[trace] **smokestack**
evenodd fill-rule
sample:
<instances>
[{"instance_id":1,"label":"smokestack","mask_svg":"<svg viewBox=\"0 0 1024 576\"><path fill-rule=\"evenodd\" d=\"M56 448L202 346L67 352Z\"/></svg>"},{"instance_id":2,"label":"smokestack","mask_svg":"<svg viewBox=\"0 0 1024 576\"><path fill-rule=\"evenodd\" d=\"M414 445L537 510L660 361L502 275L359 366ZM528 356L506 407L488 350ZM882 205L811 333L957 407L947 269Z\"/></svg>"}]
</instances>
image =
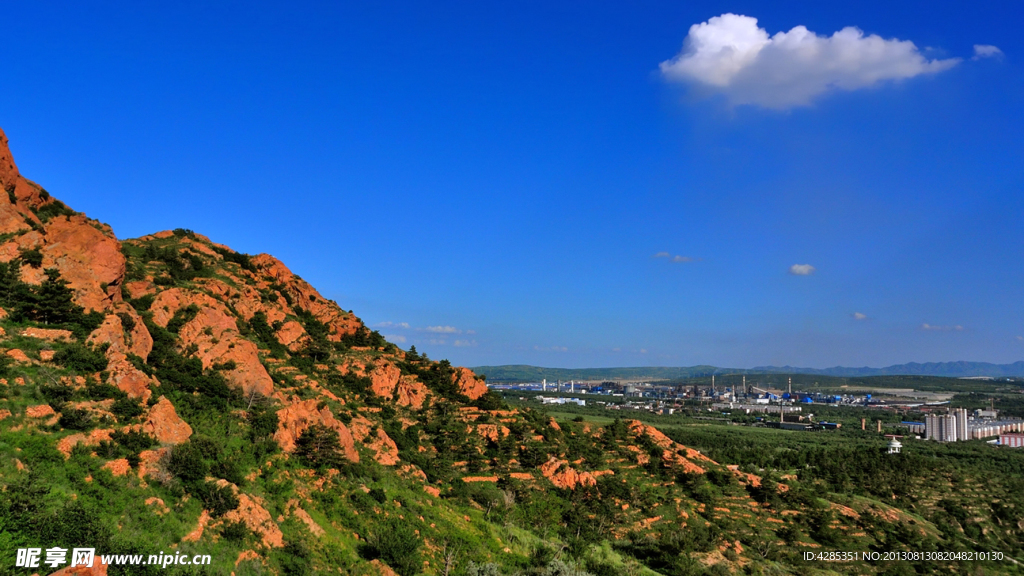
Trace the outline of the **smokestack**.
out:
<instances>
[{"instance_id":1,"label":"smokestack","mask_svg":"<svg viewBox=\"0 0 1024 576\"><path fill-rule=\"evenodd\" d=\"M792 379L790 376L788 379L788 392L791 396L792 394Z\"/></svg>"},{"instance_id":2,"label":"smokestack","mask_svg":"<svg viewBox=\"0 0 1024 576\"><path fill-rule=\"evenodd\" d=\"M866 420L867 419L863 418L861 420L861 425L862 431L865 431L866 429Z\"/></svg>"},{"instance_id":3,"label":"smokestack","mask_svg":"<svg viewBox=\"0 0 1024 576\"><path fill-rule=\"evenodd\" d=\"M881 420L877 420L877 432L880 433L882 432L882 422Z\"/></svg>"}]
</instances>

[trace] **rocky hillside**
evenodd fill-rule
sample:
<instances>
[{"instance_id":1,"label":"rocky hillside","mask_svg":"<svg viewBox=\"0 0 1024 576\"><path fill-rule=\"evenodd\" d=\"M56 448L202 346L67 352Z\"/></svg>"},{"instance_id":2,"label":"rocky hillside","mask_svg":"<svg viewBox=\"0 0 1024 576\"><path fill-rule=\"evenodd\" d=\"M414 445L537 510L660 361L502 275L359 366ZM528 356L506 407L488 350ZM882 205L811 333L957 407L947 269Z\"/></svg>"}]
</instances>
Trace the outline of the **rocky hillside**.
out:
<instances>
[{"instance_id":1,"label":"rocky hillside","mask_svg":"<svg viewBox=\"0 0 1024 576\"><path fill-rule=\"evenodd\" d=\"M21 175L0 135L0 275L0 573L48 573L59 567L12 568L19 547L94 547L102 554L210 554L212 565L166 568L190 574L673 574L765 570L803 574L797 552L820 548L823 535L872 546L887 537L882 527L901 526L923 539L936 533L880 503L865 502L859 510L834 504L799 487L796 477L773 481L715 462L637 421L619 421L600 427L583 421L559 423L533 410L511 410L470 371L394 346L269 255L248 256L186 229L119 241L108 226L76 212ZM104 566L97 564L79 574L165 573L156 566Z\"/></svg>"}]
</instances>

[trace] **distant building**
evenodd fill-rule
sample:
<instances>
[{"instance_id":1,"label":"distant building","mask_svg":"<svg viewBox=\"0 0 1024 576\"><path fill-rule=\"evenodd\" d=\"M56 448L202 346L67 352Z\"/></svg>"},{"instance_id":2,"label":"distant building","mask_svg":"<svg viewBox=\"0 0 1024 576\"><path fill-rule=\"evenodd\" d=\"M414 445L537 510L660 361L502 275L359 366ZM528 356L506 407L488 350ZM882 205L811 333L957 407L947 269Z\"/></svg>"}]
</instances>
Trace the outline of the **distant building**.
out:
<instances>
[{"instance_id":1,"label":"distant building","mask_svg":"<svg viewBox=\"0 0 1024 576\"><path fill-rule=\"evenodd\" d=\"M968 418L966 409L960 408L945 414L930 414L926 416L925 433L927 439L943 442L953 442L966 440L970 438L968 434Z\"/></svg>"},{"instance_id":2,"label":"distant building","mask_svg":"<svg viewBox=\"0 0 1024 576\"><path fill-rule=\"evenodd\" d=\"M1001 434L999 437L999 445L1017 448L1024 447L1024 434Z\"/></svg>"}]
</instances>

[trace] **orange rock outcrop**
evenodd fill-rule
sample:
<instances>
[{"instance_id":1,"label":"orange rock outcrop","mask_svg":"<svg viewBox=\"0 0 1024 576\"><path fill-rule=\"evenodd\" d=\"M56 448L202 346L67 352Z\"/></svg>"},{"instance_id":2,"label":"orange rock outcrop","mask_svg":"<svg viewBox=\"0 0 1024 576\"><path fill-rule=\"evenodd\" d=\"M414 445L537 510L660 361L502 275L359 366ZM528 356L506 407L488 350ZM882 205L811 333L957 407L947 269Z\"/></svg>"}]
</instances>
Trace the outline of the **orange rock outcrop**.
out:
<instances>
[{"instance_id":1,"label":"orange rock outcrop","mask_svg":"<svg viewBox=\"0 0 1024 576\"><path fill-rule=\"evenodd\" d=\"M279 422L278 429L274 436L279 445L287 452L293 452L298 439L305 430L316 423L329 427L337 432L343 453L350 461L359 462L359 455L355 448L355 441L351 432L343 423L336 419L328 407L317 409L317 400L311 399L292 404L277 412Z\"/></svg>"},{"instance_id":2,"label":"orange rock outcrop","mask_svg":"<svg viewBox=\"0 0 1024 576\"><path fill-rule=\"evenodd\" d=\"M166 397L161 397L157 403L149 409L146 421L142 424L142 430L150 434L162 444L179 444L187 441L193 432L191 427L177 415L173 405Z\"/></svg>"},{"instance_id":3,"label":"orange rock outcrop","mask_svg":"<svg viewBox=\"0 0 1024 576\"><path fill-rule=\"evenodd\" d=\"M474 373L467 368L456 368L454 376L454 382L458 385L460 392L472 400L475 400L487 392L488 389L484 381L478 379Z\"/></svg>"}]
</instances>

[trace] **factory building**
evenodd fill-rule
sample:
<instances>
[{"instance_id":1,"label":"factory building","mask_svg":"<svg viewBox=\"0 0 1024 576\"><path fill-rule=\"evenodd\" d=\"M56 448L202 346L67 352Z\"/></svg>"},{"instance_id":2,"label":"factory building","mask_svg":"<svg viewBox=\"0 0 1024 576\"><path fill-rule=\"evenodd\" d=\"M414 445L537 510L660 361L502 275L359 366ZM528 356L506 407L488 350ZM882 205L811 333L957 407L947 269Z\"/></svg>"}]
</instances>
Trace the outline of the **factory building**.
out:
<instances>
[{"instance_id":1,"label":"factory building","mask_svg":"<svg viewBox=\"0 0 1024 576\"><path fill-rule=\"evenodd\" d=\"M1024 447L1024 434L1018 434L1001 434L999 438L999 445L1017 448Z\"/></svg>"},{"instance_id":2,"label":"factory building","mask_svg":"<svg viewBox=\"0 0 1024 576\"><path fill-rule=\"evenodd\" d=\"M925 427L925 438L942 442L952 442L986 438L999 435L1020 432L1024 432L1024 421L1018 420L985 420L969 418L966 409L960 408L951 410L948 414L930 414L926 416Z\"/></svg>"}]
</instances>

